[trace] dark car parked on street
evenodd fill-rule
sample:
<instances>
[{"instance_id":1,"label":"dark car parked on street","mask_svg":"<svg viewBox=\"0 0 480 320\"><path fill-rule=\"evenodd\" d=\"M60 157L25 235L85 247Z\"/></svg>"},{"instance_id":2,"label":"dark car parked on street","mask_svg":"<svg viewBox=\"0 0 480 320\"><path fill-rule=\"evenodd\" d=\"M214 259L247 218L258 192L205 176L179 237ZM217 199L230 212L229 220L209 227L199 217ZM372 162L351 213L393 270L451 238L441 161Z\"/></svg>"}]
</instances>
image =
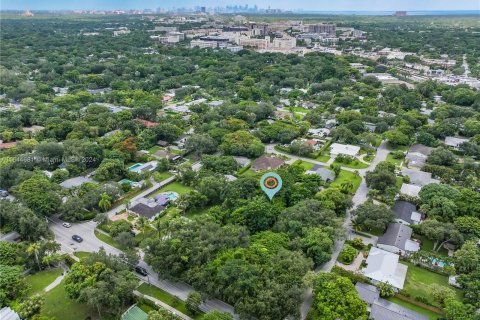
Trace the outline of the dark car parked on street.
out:
<instances>
[{"instance_id":1,"label":"dark car parked on street","mask_svg":"<svg viewBox=\"0 0 480 320\"><path fill-rule=\"evenodd\" d=\"M72 238L74 241L79 242L79 243L83 241L83 238L77 235L73 235Z\"/></svg>"},{"instance_id":2,"label":"dark car parked on street","mask_svg":"<svg viewBox=\"0 0 480 320\"><path fill-rule=\"evenodd\" d=\"M136 272L141 275L143 276L147 276L148 274L147 270L144 268L140 266L136 266L135 268L135 272Z\"/></svg>"}]
</instances>

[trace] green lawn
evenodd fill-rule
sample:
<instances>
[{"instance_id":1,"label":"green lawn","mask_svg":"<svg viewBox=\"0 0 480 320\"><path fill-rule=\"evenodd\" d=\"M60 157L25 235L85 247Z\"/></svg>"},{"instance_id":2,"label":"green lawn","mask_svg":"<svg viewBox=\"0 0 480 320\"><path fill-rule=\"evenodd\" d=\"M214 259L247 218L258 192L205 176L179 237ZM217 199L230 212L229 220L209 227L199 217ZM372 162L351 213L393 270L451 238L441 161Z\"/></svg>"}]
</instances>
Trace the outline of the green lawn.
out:
<instances>
[{"instance_id":1,"label":"green lawn","mask_svg":"<svg viewBox=\"0 0 480 320\"><path fill-rule=\"evenodd\" d=\"M111 237L100 232L96 230L95 231L95 236L100 240L120 250L125 250L125 248L118 243Z\"/></svg>"},{"instance_id":2,"label":"green lawn","mask_svg":"<svg viewBox=\"0 0 480 320\"><path fill-rule=\"evenodd\" d=\"M397 159L393 158L392 154L390 152L387 156L386 161L394 164L397 166L401 166L400 165L404 159L403 158L401 159Z\"/></svg>"},{"instance_id":3,"label":"green lawn","mask_svg":"<svg viewBox=\"0 0 480 320\"><path fill-rule=\"evenodd\" d=\"M163 192L172 191L177 193L180 195L185 194L193 190L191 187L189 187L177 182L173 182L171 183L157 191L151 194L150 197L151 197L158 194Z\"/></svg>"},{"instance_id":4,"label":"green lawn","mask_svg":"<svg viewBox=\"0 0 480 320\"><path fill-rule=\"evenodd\" d=\"M241 176L256 176L258 173L250 169L246 171L241 174Z\"/></svg>"},{"instance_id":5,"label":"green lawn","mask_svg":"<svg viewBox=\"0 0 480 320\"><path fill-rule=\"evenodd\" d=\"M421 307L395 297L391 297L386 300L388 300L398 304L406 308L419 313L429 318L429 320L435 320L440 317L443 316L432 311L425 309Z\"/></svg>"},{"instance_id":6,"label":"green lawn","mask_svg":"<svg viewBox=\"0 0 480 320\"><path fill-rule=\"evenodd\" d=\"M300 164L303 168L306 172L307 171L313 168L316 165L313 163L300 160L298 160L293 163L295 164Z\"/></svg>"},{"instance_id":7,"label":"green lawn","mask_svg":"<svg viewBox=\"0 0 480 320\"><path fill-rule=\"evenodd\" d=\"M398 191L401 187L403 183L403 179L402 177L398 177L397 175L396 179L396 183L395 184L398 189Z\"/></svg>"},{"instance_id":8,"label":"green lawn","mask_svg":"<svg viewBox=\"0 0 480 320\"><path fill-rule=\"evenodd\" d=\"M192 217L206 214L211 207L212 206L208 206L204 208L199 210L189 210L185 213L185 217L190 218L194 218Z\"/></svg>"},{"instance_id":9,"label":"green lawn","mask_svg":"<svg viewBox=\"0 0 480 320\"><path fill-rule=\"evenodd\" d=\"M44 294L45 302L41 310L41 315L56 319L69 320L87 319L89 316L93 319L98 319L98 313L86 305L78 303L68 298L65 289L63 282L47 293Z\"/></svg>"},{"instance_id":10,"label":"green lawn","mask_svg":"<svg viewBox=\"0 0 480 320\"><path fill-rule=\"evenodd\" d=\"M388 143L387 142L387 147L389 150L396 151L407 151L409 148L409 146L401 146L399 145L394 147Z\"/></svg>"},{"instance_id":11,"label":"green lawn","mask_svg":"<svg viewBox=\"0 0 480 320\"><path fill-rule=\"evenodd\" d=\"M327 162L330 160L330 155L328 154L323 154L319 155L316 159L318 161L326 163Z\"/></svg>"},{"instance_id":12,"label":"green lawn","mask_svg":"<svg viewBox=\"0 0 480 320\"><path fill-rule=\"evenodd\" d=\"M152 154L160 150L163 150L163 148L158 146L154 146L149 149L148 150L149 153Z\"/></svg>"},{"instance_id":13,"label":"green lawn","mask_svg":"<svg viewBox=\"0 0 480 320\"><path fill-rule=\"evenodd\" d=\"M29 289L29 294L33 294L40 293L46 287L50 284L58 277L62 274L63 270L60 268L54 268L52 269L47 269L28 276L25 279L30 288Z\"/></svg>"},{"instance_id":14,"label":"green lawn","mask_svg":"<svg viewBox=\"0 0 480 320\"><path fill-rule=\"evenodd\" d=\"M413 237L414 238L420 240L421 244L421 250L424 251L429 251L433 252L433 250L434 242L424 236L415 234ZM448 250L443 247L438 251L434 251L439 255L447 257L448 255Z\"/></svg>"},{"instance_id":15,"label":"green lawn","mask_svg":"<svg viewBox=\"0 0 480 320\"><path fill-rule=\"evenodd\" d=\"M166 179L171 177L172 176L174 175L168 172L162 172L160 173L159 171L159 173L155 175L155 178L154 176L156 182L160 182Z\"/></svg>"},{"instance_id":16,"label":"green lawn","mask_svg":"<svg viewBox=\"0 0 480 320\"><path fill-rule=\"evenodd\" d=\"M176 302L174 296L154 286L148 285L147 283L143 283L136 289L142 293L151 296L167 304L185 314L190 316L195 319L199 319L201 316L194 317L185 307L185 302L179 299Z\"/></svg>"},{"instance_id":17,"label":"green lawn","mask_svg":"<svg viewBox=\"0 0 480 320\"><path fill-rule=\"evenodd\" d=\"M344 170L341 170L339 176L332 182L330 186L333 187L340 187L342 183L349 182L353 184L353 190L351 190L351 193L355 193L359 186L361 182L361 177L352 172Z\"/></svg>"},{"instance_id":18,"label":"green lawn","mask_svg":"<svg viewBox=\"0 0 480 320\"><path fill-rule=\"evenodd\" d=\"M74 253L75 256L82 260L87 258L92 254L89 252L78 251Z\"/></svg>"},{"instance_id":19,"label":"green lawn","mask_svg":"<svg viewBox=\"0 0 480 320\"><path fill-rule=\"evenodd\" d=\"M350 164L338 162L335 159L334 163L340 165L340 166L355 169L363 169L368 167L369 165L362 162L357 159L356 159L349 163Z\"/></svg>"},{"instance_id":20,"label":"green lawn","mask_svg":"<svg viewBox=\"0 0 480 320\"><path fill-rule=\"evenodd\" d=\"M301 107L293 107L294 112L307 113L312 112L310 111L312 110L308 109Z\"/></svg>"},{"instance_id":21,"label":"green lawn","mask_svg":"<svg viewBox=\"0 0 480 320\"><path fill-rule=\"evenodd\" d=\"M404 290L409 293L412 298L417 297L424 297L428 301L430 305L441 307L432 297L431 292L430 285L435 284L450 288L454 290L458 298L461 299L462 298L462 294L461 290L452 287L448 285L448 277L425 269L418 267L411 263L402 261L401 263L408 266L407 275L404 287Z\"/></svg>"}]
</instances>

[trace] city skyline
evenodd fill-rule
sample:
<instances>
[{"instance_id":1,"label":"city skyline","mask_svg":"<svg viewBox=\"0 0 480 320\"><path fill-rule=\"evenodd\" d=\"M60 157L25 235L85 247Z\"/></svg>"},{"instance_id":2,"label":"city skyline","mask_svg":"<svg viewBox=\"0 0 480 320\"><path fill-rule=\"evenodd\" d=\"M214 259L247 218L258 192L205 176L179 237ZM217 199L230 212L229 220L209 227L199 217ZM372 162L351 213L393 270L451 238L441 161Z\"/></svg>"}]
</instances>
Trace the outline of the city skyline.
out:
<instances>
[{"instance_id":1,"label":"city skyline","mask_svg":"<svg viewBox=\"0 0 480 320\"><path fill-rule=\"evenodd\" d=\"M295 2L283 0L273 2L262 0L251 2L238 2L238 0L229 0L220 2L215 0L206 0L201 2L189 0L182 0L178 1L170 0L165 1L129 0L116 1L112 0L88 0L80 1L76 0L67 2L54 0L3 0L1 6L1 10L110 10L151 9L164 8L168 9L175 8L191 8L201 6L209 7L244 6L254 7L256 5L260 8L272 8L285 10L322 11L326 12L339 11L394 11L398 10L419 11L426 11L475 10L480 10L480 2L476 0L459 0L454 2L447 0L428 0L419 2L412 0L397 1L393 0L367 0L361 1L343 0L339 0L334 3L324 1L300 0Z\"/></svg>"}]
</instances>

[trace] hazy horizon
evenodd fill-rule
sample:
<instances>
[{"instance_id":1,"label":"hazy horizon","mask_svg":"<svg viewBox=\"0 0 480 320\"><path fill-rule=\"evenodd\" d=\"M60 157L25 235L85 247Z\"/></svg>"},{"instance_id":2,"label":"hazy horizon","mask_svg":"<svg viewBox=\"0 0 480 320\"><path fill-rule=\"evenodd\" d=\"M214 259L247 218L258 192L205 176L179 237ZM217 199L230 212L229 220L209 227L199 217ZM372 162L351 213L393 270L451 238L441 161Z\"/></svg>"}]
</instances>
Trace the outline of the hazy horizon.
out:
<instances>
[{"instance_id":1,"label":"hazy horizon","mask_svg":"<svg viewBox=\"0 0 480 320\"><path fill-rule=\"evenodd\" d=\"M271 8L287 10L322 11L326 12L345 11L395 11L399 10L414 11L449 11L480 10L480 1L476 0L459 0L455 1L447 0L427 0L423 1L413 0L365 0L361 1L347 0L338 0L333 3L331 1L319 0L315 1L309 0L288 1L284 0L272 1L261 0L255 1L229 0L222 1L214 0L195 1L189 0L172 0L162 1L132 0L105 0L101 1L97 0L70 1L44 0L2 0L0 7L1 10L108 10L150 9L165 8L165 9L180 8L192 8L196 6L219 7L237 5L253 7L255 4L260 8Z\"/></svg>"}]
</instances>

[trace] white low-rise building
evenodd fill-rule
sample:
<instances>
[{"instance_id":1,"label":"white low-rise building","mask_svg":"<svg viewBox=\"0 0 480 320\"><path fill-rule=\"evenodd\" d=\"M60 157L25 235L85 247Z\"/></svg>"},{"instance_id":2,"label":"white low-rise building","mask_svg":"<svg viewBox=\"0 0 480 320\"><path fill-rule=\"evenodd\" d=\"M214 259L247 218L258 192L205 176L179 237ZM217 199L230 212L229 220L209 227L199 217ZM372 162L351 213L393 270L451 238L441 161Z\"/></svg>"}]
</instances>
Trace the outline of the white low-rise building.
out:
<instances>
[{"instance_id":1,"label":"white low-rise building","mask_svg":"<svg viewBox=\"0 0 480 320\"><path fill-rule=\"evenodd\" d=\"M403 289L406 277L408 266L399 263L399 255L375 247L371 247L368 257L366 261L367 266L360 272L372 280L374 284L381 282L390 284L395 288L400 290Z\"/></svg>"},{"instance_id":2,"label":"white low-rise building","mask_svg":"<svg viewBox=\"0 0 480 320\"><path fill-rule=\"evenodd\" d=\"M349 156L354 157L358 155L360 151L360 147L358 146L342 144L336 143L332 143L330 153L332 156L336 156L340 154Z\"/></svg>"}]
</instances>

